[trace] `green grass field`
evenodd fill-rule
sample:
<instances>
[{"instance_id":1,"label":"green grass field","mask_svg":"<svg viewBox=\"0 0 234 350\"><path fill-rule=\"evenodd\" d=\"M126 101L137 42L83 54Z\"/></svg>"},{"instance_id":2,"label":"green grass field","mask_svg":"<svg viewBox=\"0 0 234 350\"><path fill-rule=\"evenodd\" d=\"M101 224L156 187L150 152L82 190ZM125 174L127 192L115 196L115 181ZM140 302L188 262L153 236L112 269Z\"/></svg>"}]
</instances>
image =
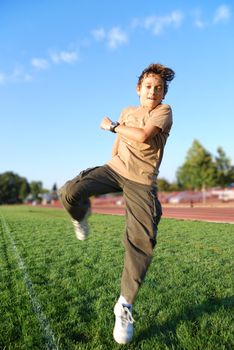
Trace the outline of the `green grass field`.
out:
<instances>
[{"instance_id":1,"label":"green grass field","mask_svg":"<svg viewBox=\"0 0 234 350\"><path fill-rule=\"evenodd\" d=\"M135 334L133 343L121 347L112 340L112 333L114 322L113 307L119 295L119 287L123 261L123 248L121 240L124 229L124 217L105 215L92 215L90 219L91 231L90 238L84 242L78 242L75 238L70 220L63 210L21 206L0 206L0 349L18 350L51 349L71 350L76 349L131 349L164 350L168 349L205 350L213 350L234 349L234 285L233 266L234 226L230 224L221 224L163 219L159 227L158 243L151 266L134 306Z\"/></svg>"}]
</instances>

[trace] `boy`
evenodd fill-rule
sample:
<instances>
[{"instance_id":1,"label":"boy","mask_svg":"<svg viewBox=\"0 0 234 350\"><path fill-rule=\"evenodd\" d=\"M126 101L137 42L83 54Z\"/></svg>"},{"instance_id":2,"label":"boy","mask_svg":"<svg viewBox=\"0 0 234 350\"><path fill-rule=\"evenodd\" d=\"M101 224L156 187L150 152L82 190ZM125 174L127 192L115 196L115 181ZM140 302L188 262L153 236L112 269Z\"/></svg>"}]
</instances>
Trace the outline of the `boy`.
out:
<instances>
[{"instance_id":1,"label":"boy","mask_svg":"<svg viewBox=\"0 0 234 350\"><path fill-rule=\"evenodd\" d=\"M133 336L133 328L132 305L152 259L153 249L156 245L157 227L162 214L160 202L157 198L157 192L156 181L167 138L172 125L172 114L170 106L162 103L168 89L168 84L174 77L174 71L160 64L152 64L143 70L138 80L136 89L141 104L137 107L130 107L123 110L118 122L113 122L106 116L102 121L100 127L105 130L117 133L112 152L112 158L106 165L85 170L72 180L67 182L60 190L60 198L65 208L71 216L77 238L81 240L87 239L88 231L88 224L87 220L90 210L90 196L123 191L126 208L126 230L124 240L125 249L124 264L121 282L121 294L114 308L115 320L113 335L116 342L122 345L130 342Z\"/></svg>"}]
</instances>

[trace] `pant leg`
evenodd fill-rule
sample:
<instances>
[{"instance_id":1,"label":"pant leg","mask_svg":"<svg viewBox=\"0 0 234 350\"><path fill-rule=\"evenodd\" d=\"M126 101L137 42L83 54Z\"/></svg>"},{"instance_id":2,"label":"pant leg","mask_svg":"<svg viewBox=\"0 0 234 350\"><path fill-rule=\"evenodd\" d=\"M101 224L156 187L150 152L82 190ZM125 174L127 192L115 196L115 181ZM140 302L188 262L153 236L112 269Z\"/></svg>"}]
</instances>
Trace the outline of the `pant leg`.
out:
<instances>
[{"instance_id":1,"label":"pant leg","mask_svg":"<svg viewBox=\"0 0 234 350\"><path fill-rule=\"evenodd\" d=\"M156 245L157 233L157 227L162 214L161 205L156 195L156 190L146 186L129 181L127 181L124 187L124 195L126 206L126 230L124 240L125 250L124 263L124 267L121 282L121 293L129 303L133 303L139 289L139 288L143 281L148 268L152 259L153 249Z\"/></svg>"},{"instance_id":2,"label":"pant leg","mask_svg":"<svg viewBox=\"0 0 234 350\"><path fill-rule=\"evenodd\" d=\"M83 171L77 176L73 179L65 183L65 185L59 190L59 194L61 202L72 218L79 221L82 220L90 206L90 202L89 198L94 195L98 195L103 194L114 192L118 192L122 190L120 187L118 180L118 175L113 172L108 166L104 165L99 167L91 168Z\"/></svg>"}]
</instances>

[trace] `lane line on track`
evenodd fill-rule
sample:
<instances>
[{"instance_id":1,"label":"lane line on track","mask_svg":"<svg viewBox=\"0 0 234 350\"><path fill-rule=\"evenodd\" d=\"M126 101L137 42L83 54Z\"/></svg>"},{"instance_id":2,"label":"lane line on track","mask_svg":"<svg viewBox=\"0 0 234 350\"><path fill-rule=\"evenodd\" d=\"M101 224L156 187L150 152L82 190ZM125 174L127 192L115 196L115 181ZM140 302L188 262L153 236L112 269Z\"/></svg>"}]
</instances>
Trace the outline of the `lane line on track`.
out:
<instances>
[{"instance_id":1,"label":"lane line on track","mask_svg":"<svg viewBox=\"0 0 234 350\"><path fill-rule=\"evenodd\" d=\"M179 220L197 221L215 223L221 223L234 224L234 209L226 210L219 210L217 213L217 208L208 209L206 208L191 208L193 209L187 208L171 208L163 207L163 214L162 218L171 218ZM124 207L119 207L97 206L93 206L91 210L95 213L102 214L125 215L125 211Z\"/></svg>"},{"instance_id":2,"label":"lane line on track","mask_svg":"<svg viewBox=\"0 0 234 350\"><path fill-rule=\"evenodd\" d=\"M34 289L33 284L27 272L27 270L23 260L20 255L18 251L17 247L13 238L9 227L5 219L0 212L2 226L12 246L18 266L22 274L25 285L32 303L32 307L35 314L40 325L40 327L43 333L43 337L45 340L45 345L46 349L51 350L59 350L56 339L50 326L49 322L44 313L41 305L37 297Z\"/></svg>"}]
</instances>

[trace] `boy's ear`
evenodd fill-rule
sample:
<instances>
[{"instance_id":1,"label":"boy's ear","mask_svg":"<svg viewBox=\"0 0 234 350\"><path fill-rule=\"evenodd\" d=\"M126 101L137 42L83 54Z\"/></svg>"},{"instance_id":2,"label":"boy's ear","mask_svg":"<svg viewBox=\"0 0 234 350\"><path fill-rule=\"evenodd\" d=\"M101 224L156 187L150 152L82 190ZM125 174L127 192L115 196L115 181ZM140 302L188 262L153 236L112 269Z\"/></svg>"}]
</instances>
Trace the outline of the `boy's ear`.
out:
<instances>
[{"instance_id":1,"label":"boy's ear","mask_svg":"<svg viewBox=\"0 0 234 350\"><path fill-rule=\"evenodd\" d=\"M140 94L140 85L137 85L136 87L136 91L139 96Z\"/></svg>"}]
</instances>

